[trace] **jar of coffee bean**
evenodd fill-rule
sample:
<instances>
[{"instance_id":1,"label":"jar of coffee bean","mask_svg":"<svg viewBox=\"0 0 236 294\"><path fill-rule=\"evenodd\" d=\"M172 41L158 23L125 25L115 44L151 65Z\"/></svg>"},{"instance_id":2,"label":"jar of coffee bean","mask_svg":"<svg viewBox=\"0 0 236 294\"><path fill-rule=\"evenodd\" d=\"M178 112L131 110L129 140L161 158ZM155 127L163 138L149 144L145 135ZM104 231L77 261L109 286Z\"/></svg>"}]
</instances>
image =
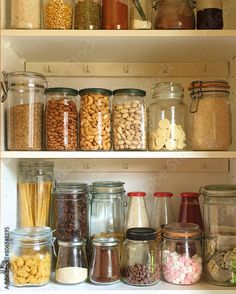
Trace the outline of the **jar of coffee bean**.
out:
<instances>
[{"instance_id":1,"label":"jar of coffee bean","mask_svg":"<svg viewBox=\"0 0 236 294\"><path fill-rule=\"evenodd\" d=\"M61 151L66 150L76 150L78 146L78 137L77 139L78 131L78 113L77 109L76 100L78 94L77 90L69 88L49 88L46 92L47 97L46 108L45 120L46 134L46 149L49 150Z\"/></svg>"}]
</instances>

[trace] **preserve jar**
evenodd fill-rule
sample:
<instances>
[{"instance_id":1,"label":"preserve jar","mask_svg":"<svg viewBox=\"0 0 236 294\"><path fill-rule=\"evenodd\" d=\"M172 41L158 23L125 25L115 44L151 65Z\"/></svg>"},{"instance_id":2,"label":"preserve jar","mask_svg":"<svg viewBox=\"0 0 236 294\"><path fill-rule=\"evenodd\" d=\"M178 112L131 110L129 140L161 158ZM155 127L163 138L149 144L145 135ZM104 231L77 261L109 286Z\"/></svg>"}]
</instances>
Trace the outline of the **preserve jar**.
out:
<instances>
[{"instance_id":1,"label":"preserve jar","mask_svg":"<svg viewBox=\"0 0 236 294\"><path fill-rule=\"evenodd\" d=\"M191 1L187 0L162 0L160 1L156 1L155 7L156 11L155 22L155 29L195 29L195 17L192 4Z\"/></svg>"},{"instance_id":2,"label":"preserve jar","mask_svg":"<svg viewBox=\"0 0 236 294\"><path fill-rule=\"evenodd\" d=\"M68 150L76 150L78 146L78 120L77 101L78 91L74 89L70 88L48 88L46 91L46 99L45 122L46 144L46 150L53 150L57 151Z\"/></svg>"},{"instance_id":3,"label":"preserve jar","mask_svg":"<svg viewBox=\"0 0 236 294\"><path fill-rule=\"evenodd\" d=\"M124 30L129 29L129 0L102 0L102 28L108 30L116 30L116 29L120 30Z\"/></svg>"},{"instance_id":4,"label":"preserve jar","mask_svg":"<svg viewBox=\"0 0 236 294\"><path fill-rule=\"evenodd\" d=\"M157 240L157 234L155 229L149 228L129 228L126 233L126 239L123 245L122 265L123 271L123 278L124 282L130 285L137 286L148 286L153 285L159 282L161 277L161 255L160 240Z\"/></svg>"},{"instance_id":5,"label":"preserve jar","mask_svg":"<svg viewBox=\"0 0 236 294\"><path fill-rule=\"evenodd\" d=\"M230 146L232 142L232 125L231 110L229 98L230 88L228 82L216 80L217 81L193 81L189 88L190 94L192 101L190 109L189 120L190 127L189 136L189 141L190 147L194 150L227 150Z\"/></svg>"},{"instance_id":6,"label":"preserve jar","mask_svg":"<svg viewBox=\"0 0 236 294\"><path fill-rule=\"evenodd\" d=\"M197 29L223 29L223 5L222 0L198 0L196 1L197 13Z\"/></svg>"},{"instance_id":7,"label":"preserve jar","mask_svg":"<svg viewBox=\"0 0 236 294\"><path fill-rule=\"evenodd\" d=\"M204 197L204 222L205 242L204 251L205 271L204 276L206 281L217 286L236 286L236 220L235 216L236 208L236 185L208 185L202 188L202 192Z\"/></svg>"},{"instance_id":8,"label":"preserve jar","mask_svg":"<svg viewBox=\"0 0 236 294\"><path fill-rule=\"evenodd\" d=\"M102 0L75 0L74 22L74 29L85 30L91 30L95 29L96 30L101 29L101 18Z\"/></svg>"},{"instance_id":9,"label":"preserve jar","mask_svg":"<svg viewBox=\"0 0 236 294\"><path fill-rule=\"evenodd\" d=\"M91 282L95 284L113 284L119 282L121 278L120 259L119 240L114 238L97 238L93 240L93 246L89 277Z\"/></svg>"},{"instance_id":10,"label":"preserve jar","mask_svg":"<svg viewBox=\"0 0 236 294\"><path fill-rule=\"evenodd\" d=\"M7 97L7 145L9 150L14 151L38 151L43 149L43 122L44 100L44 94L47 84L45 76L38 73L28 72L17 72L5 73L4 71L4 83L2 83L4 93L3 98L3 102Z\"/></svg>"},{"instance_id":11,"label":"preserve jar","mask_svg":"<svg viewBox=\"0 0 236 294\"><path fill-rule=\"evenodd\" d=\"M162 271L163 277L165 281L172 284L181 285L190 285L195 283L199 281L201 277L203 268L202 259L201 232L198 225L190 223L182 224L184 223L173 223L165 226L163 236L164 238L162 248Z\"/></svg>"},{"instance_id":12,"label":"preserve jar","mask_svg":"<svg viewBox=\"0 0 236 294\"><path fill-rule=\"evenodd\" d=\"M147 130L146 115L146 104L145 100L146 92L142 90L138 89L118 89L113 92L114 97L113 102L113 146L114 150L118 151L129 150L146 150L146 134Z\"/></svg>"},{"instance_id":13,"label":"preserve jar","mask_svg":"<svg viewBox=\"0 0 236 294\"><path fill-rule=\"evenodd\" d=\"M187 117L187 107L183 101L184 95L184 90L181 84L173 82L159 82L153 89L153 101L149 108L149 148L151 151L162 150L166 150L170 151L175 150L181 150L186 148Z\"/></svg>"},{"instance_id":14,"label":"preserve jar","mask_svg":"<svg viewBox=\"0 0 236 294\"><path fill-rule=\"evenodd\" d=\"M90 88L86 89L83 89L78 92L81 98L79 127L80 133L80 149L86 151L99 151L97 150L109 151L111 148L111 121L110 100L112 93L110 90L98 88Z\"/></svg>"},{"instance_id":15,"label":"preserve jar","mask_svg":"<svg viewBox=\"0 0 236 294\"><path fill-rule=\"evenodd\" d=\"M86 244L85 240L76 238L69 242L62 241L58 241L59 248L57 258L56 270L55 275L55 279L58 283L63 284L76 284L81 283L87 280L88 276L88 268L86 252L85 245Z\"/></svg>"},{"instance_id":16,"label":"preserve jar","mask_svg":"<svg viewBox=\"0 0 236 294\"><path fill-rule=\"evenodd\" d=\"M51 198L51 194L54 183L54 166L53 162L45 162L25 161L19 163L18 186L18 210L17 208L18 216L18 227L50 226L50 218Z\"/></svg>"},{"instance_id":17,"label":"preserve jar","mask_svg":"<svg viewBox=\"0 0 236 294\"><path fill-rule=\"evenodd\" d=\"M52 248L54 240L52 237L52 230L48 227L22 227L14 230L12 234L10 257L10 281L11 285L18 287L35 286L42 286L50 282L51 273L52 257Z\"/></svg>"},{"instance_id":18,"label":"preserve jar","mask_svg":"<svg viewBox=\"0 0 236 294\"><path fill-rule=\"evenodd\" d=\"M152 0L146 1L148 0L133 0L131 4L131 16L130 14L131 20L131 29L135 29L133 30L140 29L152 29Z\"/></svg>"}]
</instances>

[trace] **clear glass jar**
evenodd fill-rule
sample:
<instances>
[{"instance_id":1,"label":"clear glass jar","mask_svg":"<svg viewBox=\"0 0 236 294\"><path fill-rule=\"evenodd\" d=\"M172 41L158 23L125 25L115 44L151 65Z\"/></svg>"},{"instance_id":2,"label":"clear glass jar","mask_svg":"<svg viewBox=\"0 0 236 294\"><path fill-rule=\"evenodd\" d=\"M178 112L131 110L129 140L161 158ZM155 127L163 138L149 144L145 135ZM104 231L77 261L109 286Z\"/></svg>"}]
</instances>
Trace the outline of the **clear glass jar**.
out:
<instances>
[{"instance_id":1,"label":"clear glass jar","mask_svg":"<svg viewBox=\"0 0 236 294\"><path fill-rule=\"evenodd\" d=\"M146 92L142 90L136 89L118 89L113 92L114 97L113 104L113 146L114 150L118 151L129 150L146 150L147 146L146 141L147 122L146 121L146 105L145 100Z\"/></svg>"},{"instance_id":2,"label":"clear glass jar","mask_svg":"<svg viewBox=\"0 0 236 294\"><path fill-rule=\"evenodd\" d=\"M125 196L124 183L120 182L104 181L106 182L93 182L91 189L91 206L90 229L90 234L92 239L97 238L115 238L119 239L122 243L124 240L124 208L126 204L124 197Z\"/></svg>"},{"instance_id":3,"label":"clear glass jar","mask_svg":"<svg viewBox=\"0 0 236 294\"><path fill-rule=\"evenodd\" d=\"M173 284L180 285L190 285L195 283L199 281L201 277L203 268L201 240L201 232L198 225L190 223L182 224L184 223L173 223L165 226L163 235L164 239L162 249L162 273L164 278L166 282Z\"/></svg>"},{"instance_id":4,"label":"clear glass jar","mask_svg":"<svg viewBox=\"0 0 236 294\"><path fill-rule=\"evenodd\" d=\"M126 230L130 228L141 227L150 227L150 224L146 206L145 199L146 193L144 192L130 192L127 194L130 198L130 200L128 206L126 218Z\"/></svg>"},{"instance_id":5,"label":"clear glass jar","mask_svg":"<svg viewBox=\"0 0 236 294\"><path fill-rule=\"evenodd\" d=\"M155 29L195 29L195 17L192 4L189 0L162 0L160 1L156 1Z\"/></svg>"},{"instance_id":6,"label":"clear glass jar","mask_svg":"<svg viewBox=\"0 0 236 294\"><path fill-rule=\"evenodd\" d=\"M153 90L153 101L149 108L149 148L151 151L162 150L181 150L186 148L187 111L187 107L183 101L184 95L184 89L180 84L172 82L161 82L156 85Z\"/></svg>"},{"instance_id":7,"label":"clear glass jar","mask_svg":"<svg viewBox=\"0 0 236 294\"><path fill-rule=\"evenodd\" d=\"M222 0L198 0L196 1L197 13L197 29L223 29L224 24L223 23L223 5Z\"/></svg>"},{"instance_id":8,"label":"clear glass jar","mask_svg":"<svg viewBox=\"0 0 236 294\"><path fill-rule=\"evenodd\" d=\"M236 286L236 219L235 215L236 209L236 185L208 185L204 187L202 192L204 197L204 220L205 244L204 248L205 272L204 276L206 281L212 284L220 286Z\"/></svg>"},{"instance_id":9,"label":"clear glass jar","mask_svg":"<svg viewBox=\"0 0 236 294\"><path fill-rule=\"evenodd\" d=\"M59 249L57 259L56 269L55 276L56 281L61 284L76 284L81 283L87 280L88 276L88 268L86 252L85 245L85 240L79 239L75 239L70 242L58 241Z\"/></svg>"},{"instance_id":10,"label":"clear glass jar","mask_svg":"<svg viewBox=\"0 0 236 294\"><path fill-rule=\"evenodd\" d=\"M121 278L120 265L119 242L119 240L112 238L97 238L93 240L93 249L89 275L91 283L100 284L113 284L119 282Z\"/></svg>"},{"instance_id":11,"label":"clear glass jar","mask_svg":"<svg viewBox=\"0 0 236 294\"><path fill-rule=\"evenodd\" d=\"M43 0L43 13L44 25L44 29L65 29L67 30L72 29L74 8L74 0Z\"/></svg>"},{"instance_id":12,"label":"clear glass jar","mask_svg":"<svg viewBox=\"0 0 236 294\"><path fill-rule=\"evenodd\" d=\"M77 150L78 144L78 120L77 101L78 91L74 89L68 88L50 88L46 90L46 101L45 120L46 150L53 150L57 151L68 150Z\"/></svg>"},{"instance_id":13,"label":"clear glass jar","mask_svg":"<svg viewBox=\"0 0 236 294\"><path fill-rule=\"evenodd\" d=\"M90 88L86 89L83 89L78 92L81 97L80 114L80 149L84 151L99 151L97 150L109 151L111 148L111 121L110 100L112 93L110 90L98 88Z\"/></svg>"},{"instance_id":14,"label":"clear glass jar","mask_svg":"<svg viewBox=\"0 0 236 294\"><path fill-rule=\"evenodd\" d=\"M102 0L75 0L74 24L74 29L85 30L91 30L95 29L96 30L101 29L102 25L101 21L102 21L101 17L102 17L101 13L102 5Z\"/></svg>"},{"instance_id":15,"label":"clear glass jar","mask_svg":"<svg viewBox=\"0 0 236 294\"><path fill-rule=\"evenodd\" d=\"M42 149L43 145L43 121L44 99L44 94L47 84L45 76L37 73L29 72L19 72L5 73L4 71L4 82L2 85L4 93L3 98L3 102L7 97L7 135L8 139L7 142L9 151L38 151Z\"/></svg>"},{"instance_id":16,"label":"clear glass jar","mask_svg":"<svg viewBox=\"0 0 236 294\"><path fill-rule=\"evenodd\" d=\"M88 230L88 213L89 209L88 200L88 189L87 184L81 183L57 183L54 189L53 196L53 217L54 217L52 226L55 230L55 236L57 240L64 241L71 241L77 238L86 239L87 241L89 235Z\"/></svg>"},{"instance_id":17,"label":"clear glass jar","mask_svg":"<svg viewBox=\"0 0 236 294\"><path fill-rule=\"evenodd\" d=\"M124 30L129 29L129 0L102 0L102 28L108 30L116 30L116 29L120 30Z\"/></svg>"},{"instance_id":18,"label":"clear glass jar","mask_svg":"<svg viewBox=\"0 0 236 294\"><path fill-rule=\"evenodd\" d=\"M133 30L140 29L152 29L152 0L133 0L131 6L131 29L135 29Z\"/></svg>"},{"instance_id":19,"label":"clear glass jar","mask_svg":"<svg viewBox=\"0 0 236 294\"><path fill-rule=\"evenodd\" d=\"M123 271L123 276L124 282L130 285L139 286L148 286L153 285L159 282L161 277L161 253L160 242L157 238L157 234L155 229L150 228L131 228L127 230L126 239L123 245L122 265Z\"/></svg>"},{"instance_id":20,"label":"clear glass jar","mask_svg":"<svg viewBox=\"0 0 236 294\"><path fill-rule=\"evenodd\" d=\"M40 29L41 27L41 0L11 0L11 28L14 29Z\"/></svg>"},{"instance_id":21,"label":"clear glass jar","mask_svg":"<svg viewBox=\"0 0 236 294\"><path fill-rule=\"evenodd\" d=\"M227 150L230 146L232 142L232 123L231 110L229 98L230 88L228 82L224 81L219 81L196 81L192 82L189 88L191 99L192 97L192 103L190 108L189 121L189 125L190 129L189 134L189 141L190 147L194 150Z\"/></svg>"},{"instance_id":22,"label":"clear glass jar","mask_svg":"<svg viewBox=\"0 0 236 294\"><path fill-rule=\"evenodd\" d=\"M52 190L54 182L54 166L53 162L38 162L26 161L19 164L18 185L18 218L18 227L49 226L50 224L50 217L51 195Z\"/></svg>"},{"instance_id":23,"label":"clear glass jar","mask_svg":"<svg viewBox=\"0 0 236 294\"><path fill-rule=\"evenodd\" d=\"M34 286L42 286L50 282L51 273L52 255L52 251L53 241L51 229L48 227L24 227L15 229L12 235L11 247L10 256L10 281L11 285L19 287Z\"/></svg>"}]
</instances>

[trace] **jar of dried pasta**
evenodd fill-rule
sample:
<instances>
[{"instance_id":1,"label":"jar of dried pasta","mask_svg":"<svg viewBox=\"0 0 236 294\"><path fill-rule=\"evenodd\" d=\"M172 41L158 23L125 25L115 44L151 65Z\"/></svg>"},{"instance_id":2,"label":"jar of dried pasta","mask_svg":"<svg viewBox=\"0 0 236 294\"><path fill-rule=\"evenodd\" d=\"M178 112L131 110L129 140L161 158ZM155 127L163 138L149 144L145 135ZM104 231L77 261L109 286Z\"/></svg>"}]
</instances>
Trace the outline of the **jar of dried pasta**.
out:
<instances>
[{"instance_id":1,"label":"jar of dried pasta","mask_svg":"<svg viewBox=\"0 0 236 294\"><path fill-rule=\"evenodd\" d=\"M222 81L216 80L214 81L193 81L189 87L190 95L192 99L190 110L190 122L189 141L190 147L194 150L227 150L230 146L232 142L232 131L231 110L229 98L230 87L227 81Z\"/></svg>"}]
</instances>

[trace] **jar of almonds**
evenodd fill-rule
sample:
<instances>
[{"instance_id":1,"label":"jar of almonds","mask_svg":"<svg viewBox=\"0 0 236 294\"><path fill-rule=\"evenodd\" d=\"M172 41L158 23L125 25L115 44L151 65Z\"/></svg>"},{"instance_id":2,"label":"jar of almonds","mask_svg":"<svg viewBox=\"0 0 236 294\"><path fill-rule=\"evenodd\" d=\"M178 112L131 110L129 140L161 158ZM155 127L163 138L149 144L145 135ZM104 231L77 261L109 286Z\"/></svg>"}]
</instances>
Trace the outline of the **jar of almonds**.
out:
<instances>
[{"instance_id":1,"label":"jar of almonds","mask_svg":"<svg viewBox=\"0 0 236 294\"><path fill-rule=\"evenodd\" d=\"M114 97L113 110L113 142L114 150L120 151L127 150L146 150L147 146L146 145L146 107L145 100L146 92L142 90L136 89L118 89L113 92Z\"/></svg>"},{"instance_id":2,"label":"jar of almonds","mask_svg":"<svg viewBox=\"0 0 236 294\"><path fill-rule=\"evenodd\" d=\"M111 95L112 97L112 93L110 90L98 88L91 88L87 89L83 89L78 93L81 97L80 116L80 150L95 151L101 150L108 151L111 149L111 123L110 100Z\"/></svg>"}]
</instances>

